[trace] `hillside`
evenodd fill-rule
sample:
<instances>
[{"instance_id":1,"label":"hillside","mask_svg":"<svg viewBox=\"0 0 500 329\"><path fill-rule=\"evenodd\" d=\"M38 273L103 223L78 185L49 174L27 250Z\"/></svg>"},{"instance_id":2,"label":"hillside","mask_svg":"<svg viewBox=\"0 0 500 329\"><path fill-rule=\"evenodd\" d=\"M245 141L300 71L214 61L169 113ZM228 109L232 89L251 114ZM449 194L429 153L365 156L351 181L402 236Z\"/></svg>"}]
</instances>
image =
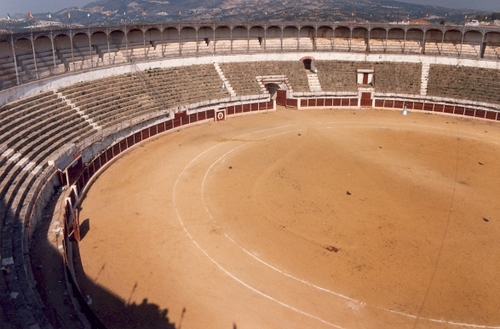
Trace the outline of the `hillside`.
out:
<instances>
[{"instance_id":1,"label":"hillside","mask_svg":"<svg viewBox=\"0 0 500 329\"><path fill-rule=\"evenodd\" d=\"M466 14L469 19L479 14L488 15L488 13L473 13L441 7L417 5L387 0L321 0L304 2L297 0L284 0L280 2L267 0L120 0L98 0L81 8L73 7L53 13L40 13L36 13L33 20L23 17L9 21L5 19L0 20L0 27L6 30L24 28L32 26L37 27L51 25L61 25L74 24L86 26L96 24L116 24L150 22L209 21L229 21L233 22L260 21L274 22L279 21L353 21L392 22L410 20L424 20L434 23L464 24Z\"/></svg>"}]
</instances>

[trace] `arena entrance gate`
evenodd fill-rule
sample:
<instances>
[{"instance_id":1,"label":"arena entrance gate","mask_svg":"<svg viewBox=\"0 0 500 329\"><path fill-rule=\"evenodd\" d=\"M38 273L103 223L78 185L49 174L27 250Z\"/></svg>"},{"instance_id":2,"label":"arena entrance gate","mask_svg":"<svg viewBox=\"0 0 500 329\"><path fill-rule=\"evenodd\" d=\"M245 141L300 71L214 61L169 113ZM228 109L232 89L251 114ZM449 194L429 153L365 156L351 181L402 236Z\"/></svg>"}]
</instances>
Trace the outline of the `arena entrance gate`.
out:
<instances>
[{"instance_id":1,"label":"arena entrance gate","mask_svg":"<svg viewBox=\"0 0 500 329\"><path fill-rule=\"evenodd\" d=\"M276 104L278 105L287 106L287 95L289 91L291 92L292 90L287 78L283 74L278 76L258 76L257 80L262 90L266 90L269 94L271 99L276 99Z\"/></svg>"},{"instance_id":2,"label":"arena entrance gate","mask_svg":"<svg viewBox=\"0 0 500 329\"><path fill-rule=\"evenodd\" d=\"M362 92L361 94L360 105L363 107L371 107L372 105L372 93L370 92Z\"/></svg>"}]
</instances>

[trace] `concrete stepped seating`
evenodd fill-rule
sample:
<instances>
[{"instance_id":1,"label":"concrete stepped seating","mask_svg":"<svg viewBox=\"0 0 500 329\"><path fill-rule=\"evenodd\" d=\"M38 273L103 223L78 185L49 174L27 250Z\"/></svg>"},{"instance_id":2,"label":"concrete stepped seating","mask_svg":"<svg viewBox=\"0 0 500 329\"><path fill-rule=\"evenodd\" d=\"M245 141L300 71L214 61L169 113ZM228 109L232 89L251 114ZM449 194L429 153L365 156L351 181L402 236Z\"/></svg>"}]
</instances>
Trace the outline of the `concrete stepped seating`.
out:
<instances>
[{"instance_id":1,"label":"concrete stepped seating","mask_svg":"<svg viewBox=\"0 0 500 329\"><path fill-rule=\"evenodd\" d=\"M335 38L333 41L334 51L342 51L346 52L349 51L350 47L350 43L349 38Z\"/></svg>"},{"instance_id":2,"label":"concrete stepped seating","mask_svg":"<svg viewBox=\"0 0 500 329\"><path fill-rule=\"evenodd\" d=\"M240 53L244 53L248 52L248 48L249 44L247 39L234 39L232 43L233 51L236 52Z\"/></svg>"},{"instance_id":3,"label":"concrete stepped seating","mask_svg":"<svg viewBox=\"0 0 500 329\"><path fill-rule=\"evenodd\" d=\"M282 47L281 40L279 39L266 39L265 42L265 49L268 51L281 51Z\"/></svg>"},{"instance_id":4,"label":"concrete stepped seating","mask_svg":"<svg viewBox=\"0 0 500 329\"><path fill-rule=\"evenodd\" d=\"M163 58L162 45L160 44L157 45L152 47L147 48L147 56L148 60L154 60Z\"/></svg>"},{"instance_id":5,"label":"concrete stepped seating","mask_svg":"<svg viewBox=\"0 0 500 329\"><path fill-rule=\"evenodd\" d=\"M38 303L38 299L34 292L36 283L29 277L25 267L25 262L30 259L24 254L29 252L24 247L23 239L25 225L24 220L20 215L26 213L27 203L24 198L29 195L29 189L33 184L36 176L21 172L12 183L9 190L2 194L2 209L0 209L0 216L1 236L0 234L2 261L3 267L0 276L0 307L7 318L16 319L16 322L10 323L14 326L12 327L7 322L7 328L46 328L51 328Z\"/></svg>"},{"instance_id":6,"label":"concrete stepped seating","mask_svg":"<svg viewBox=\"0 0 500 329\"><path fill-rule=\"evenodd\" d=\"M64 65L60 59L56 55L56 65L54 68L54 54L50 49L49 51L35 52L36 57L34 58L32 53L28 54L18 55L17 58L18 66L21 67L30 78L42 78L47 77L51 75L63 73L65 70Z\"/></svg>"},{"instance_id":7,"label":"concrete stepped seating","mask_svg":"<svg viewBox=\"0 0 500 329\"><path fill-rule=\"evenodd\" d=\"M487 59L492 59L496 60L500 59L500 45L488 44L487 44L485 48L484 54L484 58Z\"/></svg>"},{"instance_id":8,"label":"concrete stepped seating","mask_svg":"<svg viewBox=\"0 0 500 329\"><path fill-rule=\"evenodd\" d=\"M252 62L236 63L220 63L221 68L237 95L250 95L261 94L262 92L256 79L250 79L247 77L268 76L278 76L285 75L293 90L300 92L310 91L306 71L301 61L285 62L271 61L269 62L260 62L256 63Z\"/></svg>"},{"instance_id":9,"label":"concrete stepped seating","mask_svg":"<svg viewBox=\"0 0 500 329\"><path fill-rule=\"evenodd\" d=\"M297 38L293 37L294 38L283 38L283 50L286 51L297 51L299 48L299 43Z\"/></svg>"},{"instance_id":10,"label":"concrete stepped seating","mask_svg":"<svg viewBox=\"0 0 500 329\"><path fill-rule=\"evenodd\" d=\"M366 52L367 50L367 44L365 39L363 38L352 38L351 43L351 51L354 52Z\"/></svg>"},{"instance_id":11,"label":"concrete stepped seating","mask_svg":"<svg viewBox=\"0 0 500 329\"><path fill-rule=\"evenodd\" d=\"M461 45L460 54L461 57L470 58L479 58L480 50L481 46L478 44L465 44L465 43Z\"/></svg>"},{"instance_id":12,"label":"concrete stepped seating","mask_svg":"<svg viewBox=\"0 0 500 329\"><path fill-rule=\"evenodd\" d=\"M102 65L110 65L124 63L126 62L126 58L125 47L118 47L114 45L110 45L109 50L108 52L108 46L99 46L96 51L98 55L101 60ZM122 51L123 48L123 53Z\"/></svg>"},{"instance_id":13,"label":"concrete stepped seating","mask_svg":"<svg viewBox=\"0 0 500 329\"><path fill-rule=\"evenodd\" d=\"M422 53L422 49L421 42L416 40L407 40L406 39L404 52L407 54L420 54Z\"/></svg>"},{"instance_id":14,"label":"concrete stepped seating","mask_svg":"<svg viewBox=\"0 0 500 329\"><path fill-rule=\"evenodd\" d=\"M72 71L85 69L95 67L102 65L102 61L98 52L94 46L91 50L83 48L74 47L72 52L71 48L59 49L57 52L62 61L68 69Z\"/></svg>"},{"instance_id":15,"label":"concrete stepped seating","mask_svg":"<svg viewBox=\"0 0 500 329\"><path fill-rule=\"evenodd\" d=\"M193 65L179 70L174 68L168 69L157 69L145 71L149 79L156 89L162 90L163 96L169 107L175 107L209 100L227 98L231 96L226 89L221 88L223 82L220 77L215 68L212 64L205 64L203 65ZM193 92L194 89L198 92Z\"/></svg>"},{"instance_id":16,"label":"concrete stepped seating","mask_svg":"<svg viewBox=\"0 0 500 329\"><path fill-rule=\"evenodd\" d=\"M220 54L231 53L231 40L217 40L215 43L215 52L216 54Z\"/></svg>"},{"instance_id":17,"label":"concrete stepped seating","mask_svg":"<svg viewBox=\"0 0 500 329\"><path fill-rule=\"evenodd\" d=\"M21 137L25 135L31 128L33 124L30 120L36 120L37 123L46 119L50 119L54 111L61 106L61 102L57 99L56 99L34 105L25 111L17 113L6 121L4 124L2 121L2 127L0 127L0 142L9 148L12 146L7 143L7 138L12 139L17 133Z\"/></svg>"},{"instance_id":18,"label":"concrete stepped seating","mask_svg":"<svg viewBox=\"0 0 500 329\"><path fill-rule=\"evenodd\" d=\"M15 59L11 56L0 58L0 89L6 89L16 85L17 84L16 73L16 68L14 60Z\"/></svg>"},{"instance_id":19,"label":"concrete stepped seating","mask_svg":"<svg viewBox=\"0 0 500 329\"><path fill-rule=\"evenodd\" d=\"M317 75L323 91L340 91L357 92L357 85L356 80L357 70L359 63L347 61L324 61L316 60L315 64L318 70Z\"/></svg>"},{"instance_id":20,"label":"concrete stepped seating","mask_svg":"<svg viewBox=\"0 0 500 329\"><path fill-rule=\"evenodd\" d=\"M0 131L6 127L7 127L8 123L18 117L24 115L24 111L28 111L33 112L42 106L47 102L58 99L56 98L58 97L51 92L42 93L10 103L0 107L0 123L3 123L0 126Z\"/></svg>"},{"instance_id":21,"label":"concrete stepped seating","mask_svg":"<svg viewBox=\"0 0 500 329\"><path fill-rule=\"evenodd\" d=\"M252 53L259 52L260 52L264 49L263 48L261 44L258 39L251 39L249 40L248 49L249 49L248 51Z\"/></svg>"},{"instance_id":22,"label":"concrete stepped seating","mask_svg":"<svg viewBox=\"0 0 500 329\"><path fill-rule=\"evenodd\" d=\"M132 59L137 61L144 60L148 58L147 55L150 49L154 47L149 43L137 43L135 44L129 44L128 47L128 51Z\"/></svg>"},{"instance_id":23,"label":"concrete stepped seating","mask_svg":"<svg viewBox=\"0 0 500 329\"><path fill-rule=\"evenodd\" d=\"M214 43L213 41L209 41L208 43L203 40L199 40L201 41L198 41L198 54L213 54L214 52Z\"/></svg>"},{"instance_id":24,"label":"concrete stepped seating","mask_svg":"<svg viewBox=\"0 0 500 329\"><path fill-rule=\"evenodd\" d=\"M307 37L302 37L300 38L299 39L299 49L301 50L310 51L314 50L313 40L311 38Z\"/></svg>"},{"instance_id":25,"label":"concrete stepped seating","mask_svg":"<svg viewBox=\"0 0 500 329\"><path fill-rule=\"evenodd\" d=\"M425 41L425 54L430 55L441 55L441 42L431 41Z\"/></svg>"},{"instance_id":26,"label":"concrete stepped seating","mask_svg":"<svg viewBox=\"0 0 500 329\"><path fill-rule=\"evenodd\" d=\"M404 45L402 40L396 39L387 39L386 42L386 53L403 53L403 47Z\"/></svg>"},{"instance_id":27,"label":"concrete stepped seating","mask_svg":"<svg viewBox=\"0 0 500 329\"><path fill-rule=\"evenodd\" d=\"M446 42L442 44L442 48L441 55L446 56L452 56L454 57L459 55L460 53L460 44L454 43L450 43Z\"/></svg>"},{"instance_id":28,"label":"concrete stepped seating","mask_svg":"<svg viewBox=\"0 0 500 329\"><path fill-rule=\"evenodd\" d=\"M369 40L369 48L371 53L384 53L386 49L386 40L384 39L375 39L375 38Z\"/></svg>"},{"instance_id":29,"label":"concrete stepped seating","mask_svg":"<svg viewBox=\"0 0 500 329\"><path fill-rule=\"evenodd\" d=\"M421 88L422 64L418 63L375 63L373 67L376 73L374 86L376 92L387 93L393 93L419 95Z\"/></svg>"},{"instance_id":30,"label":"concrete stepped seating","mask_svg":"<svg viewBox=\"0 0 500 329\"><path fill-rule=\"evenodd\" d=\"M432 96L446 97L497 104L500 104L500 99L498 96L500 93L500 81L498 78L498 70L482 68L445 65L431 64L429 74L428 90L427 95Z\"/></svg>"},{"instance_id":31,"label":"concrete stepped seating","mask_svg":"<svg viewBox=\"0 0 500 329\"><path fill-rule=\"evenodd\" d=\"M77 106L94 122L103 128L111 126L120 122L127 118L137 117L149 112L156 112L161 106L151 96L147 90L138 79L129 74L101 79L94 81L82 83L75 87L65 88L59 90L67 99ZM137 104L145 104L140 106Z\"/></svg>"},{"instance_id":32,"label":"concrete stepped seating","mask_svg":"<svg viewBox=\"0 0 500 329\"><path fill-rule=\"evenodd\" d=\"M195 41L187 41L181 43L181 50L183 55L193 55L197 53L198 45L199 44Z\"/></svg>"},{"instance_id":33,"label":"concrete stepped seating","mask_svg":"<svg viewBox=\"0 0 500 329\"><path fill-rule=\"evenodd\" d=\"M329 38L325 38L319 37L316 40L316 50L321 51L332 51L333 47L333 39Z\"/></svg>"},{"instance_id":34,"label":"concrete stepped seating","mask_svg":"<svg viewBox=\"0 0 500 329\"><path fill-rule=\"evenodd\" d=\"M24 266L26 258L23 241L24 221L29 210L30 201L34 197L31 188L36 185L42 183L48 168L47 162L51 154L64 147L64 145L89 133L91 127L72 111L66 103L61 101L52 93L44 93L6 105L0 108L2 128L7 126L3 143L13 149L2 155L0 159L0 195L2 195L2 209L0 209L1 246L2 264L8 267L9 271L2 271L0 278L1 294L1 307L12 317L15 313L21 323L15 325L24 328L32 327L41 328L49 328L46 318L39 306L34 291L35 283L30 280ZM15 298L8 294L15 294ZM16 124L24 121L22 125Z\"/></svg>"},{"instance_id":35,"label":"concrete stepped seating","mask_svg":"<svg viewBox=\"0 0 500 329\"><path fill-rule=\"evenodd\" d=\"M165 57L176 57L180 56L180 52L179 48L180 44L175 42L170 42L172 43L165 43L163 44L165 55Z\"/></svg>"}]
</instances>

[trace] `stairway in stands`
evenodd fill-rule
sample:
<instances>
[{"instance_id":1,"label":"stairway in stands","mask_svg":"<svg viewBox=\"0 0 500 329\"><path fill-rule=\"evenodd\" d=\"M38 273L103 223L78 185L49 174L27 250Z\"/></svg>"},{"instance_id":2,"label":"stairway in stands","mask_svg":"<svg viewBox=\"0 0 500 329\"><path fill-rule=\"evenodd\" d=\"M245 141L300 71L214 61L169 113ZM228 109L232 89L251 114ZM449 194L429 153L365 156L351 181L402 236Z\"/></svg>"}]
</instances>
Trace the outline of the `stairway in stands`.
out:
<instances>
[{"instance_id":1,"label":"stairway in stands","mask_svg":"<svg viewBox=\"0 0 500 329\"><path fill-rule=\"evenodd\" d=\"M214 62L214 66L222 81L223 81L224 87L229 92L232 97L236 97L236 93L229 82L229 80L225 77L224 73L220 67L219 64Z\"/></svg>"},{"instance_id":2,"label":"stairway in stands","mask_svg":"<svg viewBox=\"0 0 500 329\"><path fill-rule=\"evenodd\" d=\"M322 91L321 85L319 80L317 76L317 74L311 72L307 72L307 77L310 90L310 91L314 92L318 92Z\"/></svg>"},{"instance_id":3,"label":"stairway in stands","mask_svg":"<svg viewBox=\"0 0 500 329\"><path fill-rule=\"evenodd\" d=\"M430 64L428 63L422 63L422 67L421 86L421 96L426 96L427 94L427 90L429 75Z\"/></svg>"}]
</instances>

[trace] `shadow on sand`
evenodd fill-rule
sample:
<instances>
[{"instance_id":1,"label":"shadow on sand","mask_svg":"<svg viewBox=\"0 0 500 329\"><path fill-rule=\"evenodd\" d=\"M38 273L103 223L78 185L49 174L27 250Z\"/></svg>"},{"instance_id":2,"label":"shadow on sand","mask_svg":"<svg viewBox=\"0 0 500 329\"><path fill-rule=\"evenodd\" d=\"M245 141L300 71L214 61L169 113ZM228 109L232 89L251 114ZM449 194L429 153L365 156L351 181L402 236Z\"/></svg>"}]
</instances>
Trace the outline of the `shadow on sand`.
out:
<instances>
[{"instance_id":1,"label":"shadow on sand","mask_svg":"<svg viewBox=\"0 0 500 329\"><path fill-rule=\"evenodd\" d=\"M52 241L48 239L51 228L51 219L46 216L38 226L30 244L30 253L33 272L41 299L45 304L44 311L50 323L56 328L83 328L71 301L71 294L80 306L78 312L85 315L93 328L151 328L178 329L182 326L180 322L177 326L169 319L168 309L161 309L158 305L148 302L147 297L139 304L126 302L103 287L95 283L86 275L81 263L76 242L71 243L73 251L74 264L81 292L74 289L73 293L67 291L64 277L71 281L71 276L66 268L61 250L55 246L62 245L63 235L56 236ZM56 205L56 201L44 210L44 214L53 214ZM83 236L90 230L89 219L83 221ZM183 316L186 310L184 309L178 320L182 322Z\"/></svg>"}]
</instances>

